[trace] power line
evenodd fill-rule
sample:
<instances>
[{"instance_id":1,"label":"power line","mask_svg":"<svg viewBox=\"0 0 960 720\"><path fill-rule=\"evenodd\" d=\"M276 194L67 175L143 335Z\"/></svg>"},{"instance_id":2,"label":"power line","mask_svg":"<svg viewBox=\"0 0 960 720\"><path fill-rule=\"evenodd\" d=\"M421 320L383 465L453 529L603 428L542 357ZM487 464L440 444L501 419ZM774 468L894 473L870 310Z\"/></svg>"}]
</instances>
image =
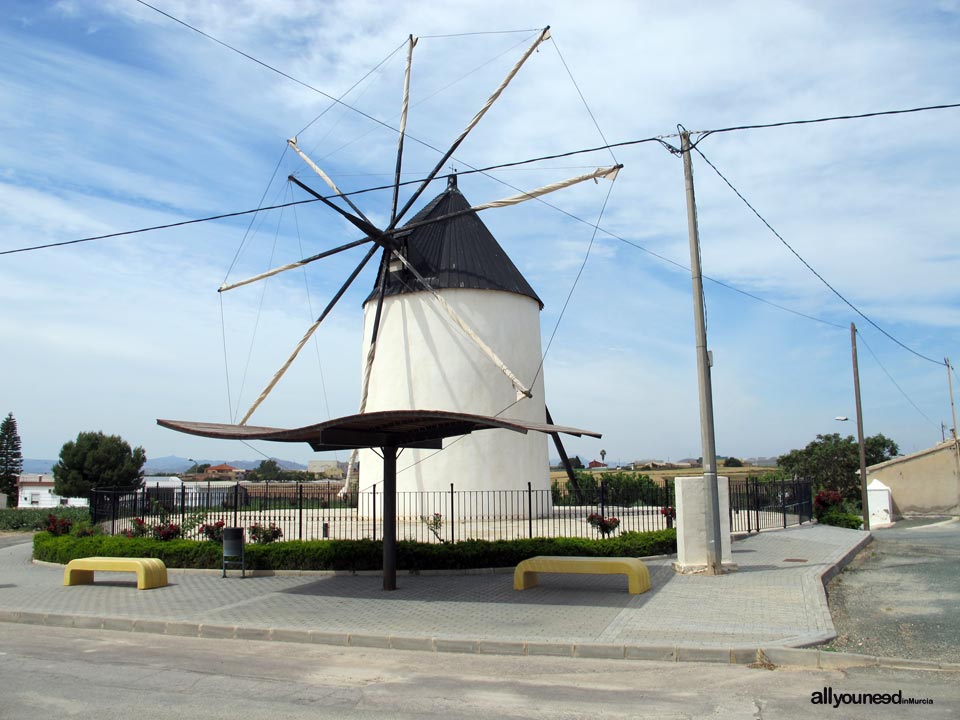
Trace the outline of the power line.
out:
<instances>
[{"instance_id":1,"label":"power line","mask_svg":"<svg viewBox=\"0 0 960 720\"><path fill-rule=\"evenodd\" d=\"M888 110L871 112L859 114L841 115L810 119L793 120L762 124L742 125L711 130L699 131L692 133L700 136L697 142L713 134L756 129L763 129L790 126L869 118L915 113L934 110L953 109L960 108L960 103L951 103L903 109Z\"/></svg>"},{"instance_id":2,"label":"power line","mask_svg":"<svg viewBox=\"0 0 960 720\"><path fill-rule=\"evenodd\" d=\"M911 348L882 328L866 315L835 288L800 255L783 237L753 206L743 195L695 145L694 149L724 182L741 200L753 213L780 241L812 273L841 300L856 313L889 339L918 357L938 365L944 364Z\"/></svg>"},{"instance_id":3,"label":"power line","mask_svg":"<svg viewBox=\"0 0 960 720\"><path fill-rule=\"evenodd\" d=\"M907 394L903 389L896 381L879 359L867 342L862 334L857 329L857 334L877 363L893 384L914 408L922 416L935 427L939 427L939 425L930 419Z\"/></svg>"},{"instance_id":4,"label":"power line","mask_svg":"<svg viewBox=\"0 0 960 720\"><path fill-rule=\"evenodd\" d=\"M315 198L310 199L228 213L172 223L84 238L0 251L0 256L89 242L171 228L251 214L271 210L317 202Z\"/></svg>"},{"instance_id":5,"label":"power line","mask_svg":"<svg viewBox=\"0 0 960 720\"><path fill-rule=\"evenodd\" d=\"M135 0L140 4L197 33L273 72L329 99L394 132L399 131L380 120L305 82L221 40L186 22L142 0Z\"/></svg>"}]
</instances>

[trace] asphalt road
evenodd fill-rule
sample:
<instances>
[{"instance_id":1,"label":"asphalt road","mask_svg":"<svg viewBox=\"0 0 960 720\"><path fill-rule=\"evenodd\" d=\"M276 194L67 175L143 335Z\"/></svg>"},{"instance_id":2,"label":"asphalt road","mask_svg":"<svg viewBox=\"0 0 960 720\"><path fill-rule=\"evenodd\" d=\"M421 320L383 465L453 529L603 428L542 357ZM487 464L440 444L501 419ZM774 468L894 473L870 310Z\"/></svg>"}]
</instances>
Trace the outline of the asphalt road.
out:
<instances>
[{"instance_id":1,"label":"asphalt road","mask_svg":"<svg viewBox=\"0 0 960 720\"><path fill-rule=\"evenodd\" d=\"M0 624L0 719L27 720L82 717L103 720L147 720L183 717L213 720L242 718L294 719L360 718L382 720L424 718L464 719L697 718L729 719L872 718L952 718L960 701L957 672L856 668L839 671L752 668L719 664L669 663L571 658L487 656L363 649L292 643L205 639L8 624ZM931 699L932 705L886 705L834 707L810 703L813 695L828 686L836 693L902 693L905 698Z\"/></svg>"},{"instance_id":2,"label":"asphalt road","mask_svg":"<svg viewBox=\"0 0 960 720\"><path fill-rule=\"evenodd\" d=\"M10 533L0 532L0 548L8 547L19 544L32 542L33 533Z\"/></svg>"},{"instance_id":3,"label":"asphalt road","mask_svg":"<svg viewBox=\"0 0 960 720\"><path fill-rule=\"evenodd\" d=\"M838 636L831 646L842 651L886 656L960 663L960 520L942 518L900 521L893 528L873 530L874 540L827 587L829 605Z\"/></svg>"}]
</instances>

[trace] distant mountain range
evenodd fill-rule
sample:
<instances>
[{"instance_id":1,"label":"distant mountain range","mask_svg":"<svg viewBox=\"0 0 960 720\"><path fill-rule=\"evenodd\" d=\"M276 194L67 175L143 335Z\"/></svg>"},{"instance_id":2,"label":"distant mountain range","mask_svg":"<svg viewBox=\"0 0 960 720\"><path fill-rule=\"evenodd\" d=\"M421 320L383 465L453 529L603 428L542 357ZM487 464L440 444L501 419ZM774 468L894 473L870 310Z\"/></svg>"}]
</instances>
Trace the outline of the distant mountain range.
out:
<instances>
[{"instance_id":1,"label":"distant mountain range","mask_svg":"<svg viewBox=\"0 0 960 720\"><path fill-rule=\"evenodd\" d=\"M189 459L171 455L159 458L149 459L144 466L144 474L147 475L183 473L193 466L194 462ZM49 474L56 460L33 459L24 458L23 463L23 473ZM246 470L255 469L259 466L261 461L257 460L217 460L199 459L197 463L214 465L227 464L237 468ZM284 470L306 470L306 466L293 461L273 458Z\"/></svg>"}]
</instances>

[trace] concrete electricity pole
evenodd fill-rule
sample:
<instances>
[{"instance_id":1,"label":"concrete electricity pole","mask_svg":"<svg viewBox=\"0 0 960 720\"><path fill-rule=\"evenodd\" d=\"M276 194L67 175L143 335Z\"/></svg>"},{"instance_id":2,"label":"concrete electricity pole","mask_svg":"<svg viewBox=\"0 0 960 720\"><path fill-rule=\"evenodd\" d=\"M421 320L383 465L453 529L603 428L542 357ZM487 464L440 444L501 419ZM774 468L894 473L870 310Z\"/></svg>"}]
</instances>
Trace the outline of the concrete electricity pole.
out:
<instances>
[{"instance_id":1,"label":"concrete electricity pole","mask_svg":"<svg viewBox=\"0 0 960 720\"><path fill-rule=\"evenodd\" d=\"M852 354L858 433L860 465L860 478L862 507L863 529L869 531L870 527L868 501L865 452L861 403L855 323L851 322L850 328L851 332Z\"/></svg>"},{"instance_id":2,"label":"concrete electricity pole","mask_svg":"<svg viewBox=\"0 0 960 720\"><path fill-rule=\"evenodd\" d=\"M712 359L707 347L699 237L694 189L689 131L681 131L681 147L684 170L693 293L699 387L703 471L706 494L706 526L707 574L720 575L722 559L721 528L717 474L711 375Z\"/></svg>"}]
</instances>

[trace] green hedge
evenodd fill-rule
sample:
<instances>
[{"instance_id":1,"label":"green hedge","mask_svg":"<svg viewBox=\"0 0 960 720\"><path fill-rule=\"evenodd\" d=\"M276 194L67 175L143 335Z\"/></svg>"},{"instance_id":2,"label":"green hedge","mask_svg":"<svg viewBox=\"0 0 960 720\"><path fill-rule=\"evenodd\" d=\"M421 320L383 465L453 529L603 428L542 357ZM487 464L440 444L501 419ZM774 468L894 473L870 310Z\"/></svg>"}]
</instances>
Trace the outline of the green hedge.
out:
<instances>
[{"instance_id":1,"label":"green hedge","mask_svg":"<svg viewBox=\"0 0 960 720\"><path fill-rule=\"evenodd\" d=\"M417 571L441 569L464 569L513 566L524 559L538 555L626 556L637 557L674 553L676 549L676 533L673 529L646 533L626 532L616 537L598 540L577 538L540 538L505 541L468 540L452 544L433 544L402 541L398 543L398 568L404 570ZM221 546L212 542L187 540L161 541L145 538L98 536L80 538L39 533L34 536L33 557L38 560L63 564L74 558L95 556L156 557L172 568L221 568ZM382 543L369 540L317 540L280 542L265 545L247 544L246 563L249 569L281 570L379 570L382 566Z\"/></svg>"},{"instance_id":2,"label":"green hedge","mask_svg":"<svg viewBox=\"0 0 960 720\"><path fill-rule=\"evenodd\" d=\"M861 529L863 520L861 515L845 512L838 510L831 510L819 518L819 522L823 524L851 529Z\"/></svg>"},{"instance_id":3,"label":"green hedge","mask_svg":"<svg viewBox=\"0 0 960 720\"><path fill-rule=\"evenodd\" d=\"M75 523L80 522L89 522L90 516L87 508L59 506L54 508L14 508L0 509L0 531L36 531L43 530L47 523L47 517L52 514L59 518L66 518Z\"/></svg>"}]
</instances>

